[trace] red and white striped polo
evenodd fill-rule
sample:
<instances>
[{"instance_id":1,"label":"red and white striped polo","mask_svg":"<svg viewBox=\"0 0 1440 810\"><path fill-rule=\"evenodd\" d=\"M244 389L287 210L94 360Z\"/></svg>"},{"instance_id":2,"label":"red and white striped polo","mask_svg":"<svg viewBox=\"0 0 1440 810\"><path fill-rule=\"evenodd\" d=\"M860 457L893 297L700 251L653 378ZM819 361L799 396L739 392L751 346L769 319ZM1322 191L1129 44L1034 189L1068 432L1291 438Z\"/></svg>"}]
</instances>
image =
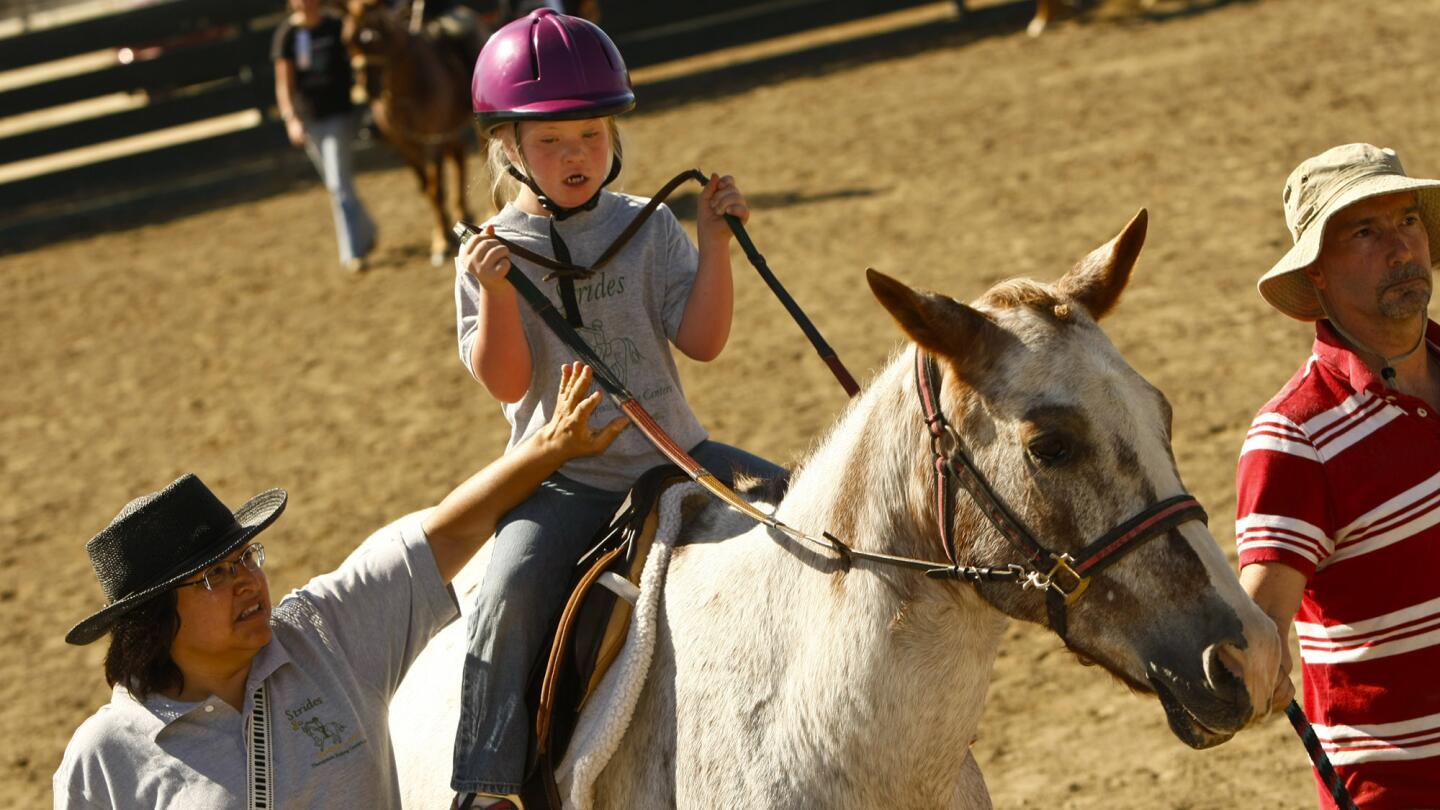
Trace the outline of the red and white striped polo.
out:
<instances>
[{"instance_id":1,"label":"red and white striped polo","mask_svg":"<svg viewBox=\"0 0 1440 810\"><path fill-rule=\"evenodd\" d=\"M1296 623L1303 667L1304 706L1325 749L1360 808L1440 808L1440 415L1425 401L1388 389L1322 320L1308 362L1253 420L1237 465L1237 540L1240 566L1272 560L1290 566L1309 577ZM1440 326L1431 321L1427 329L1428 351L1440 357ZM1335 806L1322 787L1321 805Z\"/></svg>"}]
</instances>

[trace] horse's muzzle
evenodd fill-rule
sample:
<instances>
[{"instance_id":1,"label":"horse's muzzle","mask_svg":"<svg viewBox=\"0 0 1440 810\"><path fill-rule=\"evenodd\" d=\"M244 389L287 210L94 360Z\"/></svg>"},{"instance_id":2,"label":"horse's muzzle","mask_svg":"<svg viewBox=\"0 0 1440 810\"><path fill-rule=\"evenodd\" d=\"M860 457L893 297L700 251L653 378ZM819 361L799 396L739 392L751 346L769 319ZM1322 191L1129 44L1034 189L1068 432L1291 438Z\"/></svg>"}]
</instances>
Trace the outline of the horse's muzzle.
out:
<instances>
[{"instance_id":1,"label":"horse's muzzle","mask_svg":"<svg viewBox=\"0 0 1440 810\"><path fill-rule=\"evenodd\" d=\"M1203 677L1186 676L1157 661L1151 661L1147 667L1147 679L1159 698L1173 733L1192 748L1203 749L1225 742L1246 725L1252 714L1251 701L1243 676L1244 651L1237 645L1227 642L1212 645L1204 650L1201 657Z\"/></svg>"}]
</instances>

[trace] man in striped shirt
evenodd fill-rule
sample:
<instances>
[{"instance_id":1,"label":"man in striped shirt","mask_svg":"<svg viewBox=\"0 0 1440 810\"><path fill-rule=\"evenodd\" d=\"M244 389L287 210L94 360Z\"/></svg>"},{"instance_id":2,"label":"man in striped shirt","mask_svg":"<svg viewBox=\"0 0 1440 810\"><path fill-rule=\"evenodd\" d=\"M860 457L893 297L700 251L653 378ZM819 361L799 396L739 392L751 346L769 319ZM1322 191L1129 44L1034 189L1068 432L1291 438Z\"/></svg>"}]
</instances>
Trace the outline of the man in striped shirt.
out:
<instances>
[{"instance_id":1,"label":"man in striped shirt","mask_svg":"<svg viewBox=\"0 0 1440 810\"><path fill-rule=\"evenodd\" d=\"M1317 323L1313 353L1284 388L1259 411L1245 440L1238 466L1237 540L1242 584L1287 636L1292 621L1297 631L1303 667L1304 706L1327 753L1357 804L1364 808L1440 808L1440 466L1440 327L1426 317L1432 282L1430 246L1440 241L1440 181L1407 178L1394 151L1350 143L1306 160L1289 176L1282 199L1295 246L1258 282L1262 298L1289 317ZM1283 707L1294 693L1287 676L1280 679L1272 706ZM1321 806L1335 806L1322 785Z\"/></svg>"}]
</instances>

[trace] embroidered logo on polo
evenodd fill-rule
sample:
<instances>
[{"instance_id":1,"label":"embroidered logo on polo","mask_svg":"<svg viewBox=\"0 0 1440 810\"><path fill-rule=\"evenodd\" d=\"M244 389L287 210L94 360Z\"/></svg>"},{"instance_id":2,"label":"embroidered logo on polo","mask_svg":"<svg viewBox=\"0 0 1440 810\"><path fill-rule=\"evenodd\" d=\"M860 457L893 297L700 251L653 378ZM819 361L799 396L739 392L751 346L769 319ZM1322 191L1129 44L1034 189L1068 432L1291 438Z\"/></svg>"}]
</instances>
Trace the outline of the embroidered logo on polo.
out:
<instances>
[{"instance_id":1,"label":"embroidered logo on polo","mask_svg":"<svg viewBox=\"0 0 1440 810\"><path fill-rule=\"evenodd\" d=\"M313 746L314 752L310 767L317 767L351 752L368 741L358 730L352 731L346 723L329 715L328 707L323 697L310 697L294 708L286 709L284 713L288 725L292 732L304 735Z\"/></svg>"}]
</instances>

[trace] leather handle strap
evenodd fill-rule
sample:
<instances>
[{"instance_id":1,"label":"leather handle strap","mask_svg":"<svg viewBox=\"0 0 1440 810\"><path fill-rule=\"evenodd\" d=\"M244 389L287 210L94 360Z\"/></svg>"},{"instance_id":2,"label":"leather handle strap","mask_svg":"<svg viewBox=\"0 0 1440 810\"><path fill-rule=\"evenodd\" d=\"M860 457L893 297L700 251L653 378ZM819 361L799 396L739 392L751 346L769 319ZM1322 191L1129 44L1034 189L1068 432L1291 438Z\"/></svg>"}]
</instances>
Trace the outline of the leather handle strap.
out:
<instances>
[{"instance_id":1,"label":"leather handle strap","mask_svg":"<svg viewBox=\"0 0 1440 810\"><path fill-rule=\"evenodd\" d=\"M584 574L569 598L559 621L559 629L554 639L543 679L536 719L537 753L544 755L548 750L550 729L555 703L556 691L558 687L560 665L565 659L564 651L569 641L574 622L574 618L590 588L599 576L624 549L623 543L606 553Z\"/></svg>"}]
</instances>

